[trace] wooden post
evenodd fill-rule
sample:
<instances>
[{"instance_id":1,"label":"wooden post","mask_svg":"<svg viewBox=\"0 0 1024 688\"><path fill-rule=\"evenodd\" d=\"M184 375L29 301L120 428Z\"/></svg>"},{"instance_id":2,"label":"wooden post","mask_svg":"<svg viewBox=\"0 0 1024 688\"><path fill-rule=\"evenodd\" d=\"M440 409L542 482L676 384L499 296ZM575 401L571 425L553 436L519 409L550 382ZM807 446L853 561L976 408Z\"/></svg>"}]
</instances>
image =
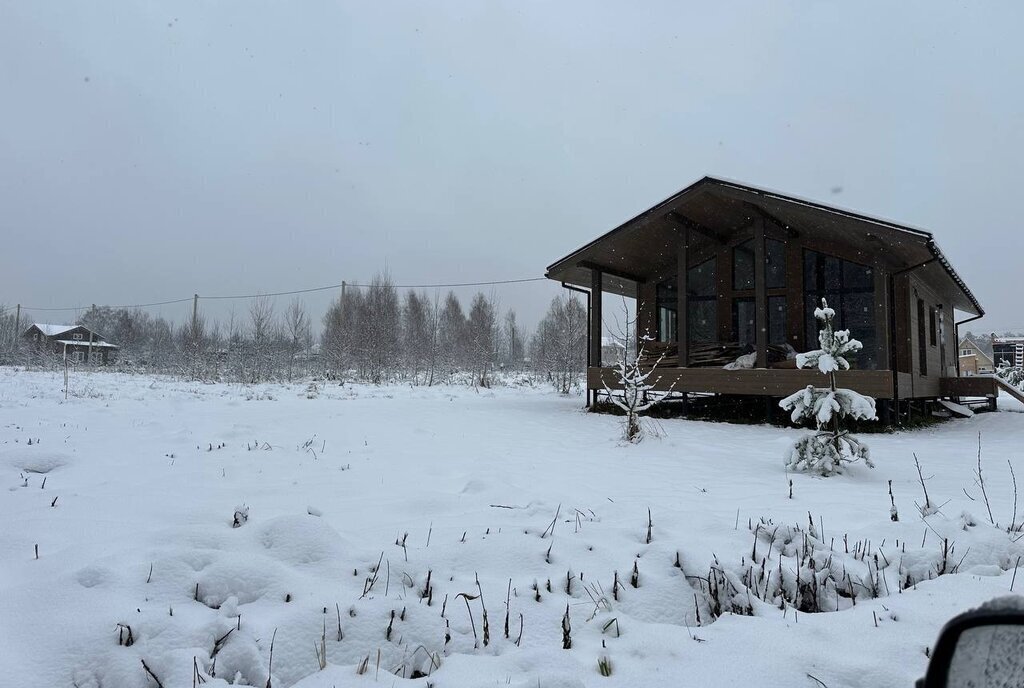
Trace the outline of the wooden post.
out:
<instances>
[{"instance_id":1,"label":"wooden post","mask_svg":"<svg viewBox=\"0 0 1024 688\"><path fill-rule=\"evenodd\" d=\"M90 366L95 364L93 357L94 354L93 347L94 334L91 327L89 331L90 335L88 350L88 362ZM92 303L92 310L95 314L96 310L96 305Z\"/></svg>"},{"instance_id":2,"label":"wooden post","mask_svg":"<svg viewBox=\"0 0 1024 688\"><path fill-rule=\"evenodd\" d=\"M601 367L602 361L601 349L602 335L602 305L603 275L599 269L591 268L591 290L589 346L589 365L596 367Z\"/></svg>"},{"instance_id":3,"label":"wooden post","mask_svg":"<svg viewBox=\"0 0 1024 688\"><path fill-rule=\"evenodd\" d=\"M192 334L194 338L196 335L198 324L198 303L199 295L194 293L193 305L192 322Z\"/></svg>"},{"instance_id":4,"label":"wooden post","mask_svg":"<svg viewBox=\"0 0 1024 688\"><path fill-rule=\"evenodd\" d=\"M767 368L768 332L767 317L766 248L763 218L758 214L754 219L754 252L755 274L755 326L756 368Z\"/></svg>"},{"instance_id":5,"label":"wooden post","mask_svg":"<svg viewBox=\"0 0 1024 688\"><path fill-rule=\"evenodd\" d=\"M15 323L12 346L12 350L16 350L18 348L18 344L20 336L19 329L20 331L20 313L21 307L20 303L16 305L16 316Z\"/></svg>"},{"instance_id":6,"label":"wooden post","mask_svg":"<svg viewBox=\"0 0 1024 688\"><path fill-rule=\"evenodd\" d=\"M687 284L688 262L689 227L685 227L681 229L682 236L679 244L677 260L678 264L677 273L677 331L676 336L678 352L678 367L687 367L689 359L688 338L688 303Z\"/></svg>"},{"instance_id":7,"label":"wooden post","mask_svg":"<svg viewBox=\"0 0 1024 688\"><path fill-rule=\"evenodd\" d=\"M891 367L890 344L890 322L889 309L890 301L887 291L889 284L884 266L876 262L872 267L874 285L874 307L876 326L877 356L876 369L883 370Z\"/></svg>"}]
</instances>

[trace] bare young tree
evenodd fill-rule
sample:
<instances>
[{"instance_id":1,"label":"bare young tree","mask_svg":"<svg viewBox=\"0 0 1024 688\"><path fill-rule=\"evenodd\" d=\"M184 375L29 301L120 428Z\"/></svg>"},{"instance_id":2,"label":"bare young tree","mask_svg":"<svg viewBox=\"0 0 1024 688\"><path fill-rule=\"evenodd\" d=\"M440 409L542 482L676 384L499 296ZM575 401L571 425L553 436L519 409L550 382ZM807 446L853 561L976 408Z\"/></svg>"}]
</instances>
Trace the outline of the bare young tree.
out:
<instances>
[{"instance_id":1,"label":"bare young tree","mask_svg":"<svg viewBox=\"0 0 1024 688\"><path fill-rule=\"evenodd\" d=\"M558 296L552 301L531 342L531 354L536 370L546 376L562 394L568 394L574 385L578 384L584 371L586 359L586 343L587 325L586 310L575 296L566 297Z\"/></svg>"},{"instance_id":2,"label":"bare young tree","mask_svg":"<svg viewBox=\"0 0 1024 688\"><path fill-rule=\"evenodd\" d=\"M522 334L518 326L515 310L509 309L506 313L503 324L502 333L502 343L501 362L509 370L519 370L522 366L524 355L524 348Z\"/></svg>"},{"instance_id":3,"label":"bare young tree","mask_svg":"<svg viewBox=\"0 0 1024 688\"><path fill-rule=\"evenodd\" d=\"M375 385L385 382L393 373L398 361L400 349L400 312L398 296L390 276L385 273L378 273L367 288L358 320L359 350L364 363L367 376Z\"/></svg>"},{"instance_id":4,"label":"bare young tree","mask_svg":"<svg viewBox=\"0 0 1024 688\"><path fill-rule=\"evenodd\" d=\"M434 299L430 302L427 314L427 330L426 347L427 373L426 377L428 386L432 386L435 382L435 375L437 368L440 351L440 321L441 309L438 295L435 291ZM426 300L426 293L422 298Z\"/></svg>"},{"instance_id":5,"label":"bare young tree","mask_svg":"<svg viewBox=\"0 0 1024 688\"><path fill-rule=\"evenodd\" d=\"M271 349L275 333L274 314L273 303L269 297L261 296L252 300L249 307L250 333L250 344L251 350L248 382L257 383L268 379L270 374L272 355Z\"/></svg>"},{"instance_id":6,"label":"bare young tree","mask_svg":"<svg viewBox=\"0 0 1024 688\"><path fill-rule=\"evenodd\" d=\"M455 372L465 361L465 338L466 320L459 299L451 290L447 296L439 317L439 368L446 381L450 382Z\"/></svg>"},{"instance_id":7,"label":"bare young tree","mask_svg":"<svg viewBox=\"0 0 1024 688\"><path fill-rule=\"evenodd\" d=\"M402 311L402 356L406 370L414 382L418 382L420 375L426 368L429 333L428 329L429 311L430 305L425 294L421 296L411 289L406 295Z\"/></svg>"},{"instance_id":8,"label":"bare young tree","mask_svg":"<svg viewBox=\"0 0 1024 688\"><path fill-rule=\"evenodd\" d=\"M183 367L186 374L191 380L199 380L205 377L204 352L207 337L206 332L207 328L205 317L202 313L197 313L194 317L187 321L180 331Z\"/></svg>"},{"instance_id":9,"label":"bare young tree","mask_svg":"<svg viewBox=\"0 0 1024 688\"><path fill-rule=\"evenodd\" d=\"M488 387L490 383L488 376L494 361L495 347L497 330L495 308L491 301L483 293L479 293L474 297L465 328L468 353L468 361L472 367L476 383L482 387Z\"/></svg>"},{"instance_id":10,"label":"bare young tree","mask_svg":"<svg viewBox=\"0 0 1024 688\"><path fill-rule=\"evenodd\" d=\"M296 297L288 306L284 313L284 332L287 339L288 349L288 359L287 380L292 382L296 358L300 355L308 352L312 341L311 324L302 301Z\"/></svg>"}]
</instances>

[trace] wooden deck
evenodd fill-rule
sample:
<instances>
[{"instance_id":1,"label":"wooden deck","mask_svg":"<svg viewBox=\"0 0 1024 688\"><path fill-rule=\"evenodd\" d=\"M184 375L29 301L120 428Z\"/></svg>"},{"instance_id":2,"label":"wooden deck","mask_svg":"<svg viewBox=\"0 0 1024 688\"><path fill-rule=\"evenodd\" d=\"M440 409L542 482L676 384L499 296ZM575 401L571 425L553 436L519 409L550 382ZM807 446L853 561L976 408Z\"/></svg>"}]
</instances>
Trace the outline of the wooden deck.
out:
<instances>
[{"instance_id":1,"label":"wooden deck","mask_svg":"<svg viewBox=\"0 0 1024 688\"><path fill-rule=\"evenodd\" d=\"M998 395L996 378L988 376L972 376L970 377L957 377L943 378L940 385L943 396L958 397L992 397Z\"/></svg>"},{"instance_id":2,"label":"wooden deck","mask_svg":"<svg viewBox=\"0 0 1024 688\"><path fill-rule=\"evenodd\" d=\"M822 386L827 379L816 370L782 369L761 369L727 370L723 368L660 368L648 381L659 391L698 392L724 394L782 397L787 396L808 385ZM893 395L893 376L890 370L856 370L837 373L837 383L841 386L878 399L891 399ZM587 380L588 390L616 389L620 387L617 383L614 369L593 367L588 369Z\"/></svg>"},{"instance_id":3,"label":"wooden deck","mask_svg":"<svg viewBox=\"0 0 1024 688\"><path fill-rule=\"evenodd\" d=\"M943 395L957 397L997 397L1000 391L1005 392L1020 402L1024 404L1024 392L1014 387L1001 378L989 375L979 375L970 377L948 378L942 379L942 389Z\"/></svg>"}]
</instances>

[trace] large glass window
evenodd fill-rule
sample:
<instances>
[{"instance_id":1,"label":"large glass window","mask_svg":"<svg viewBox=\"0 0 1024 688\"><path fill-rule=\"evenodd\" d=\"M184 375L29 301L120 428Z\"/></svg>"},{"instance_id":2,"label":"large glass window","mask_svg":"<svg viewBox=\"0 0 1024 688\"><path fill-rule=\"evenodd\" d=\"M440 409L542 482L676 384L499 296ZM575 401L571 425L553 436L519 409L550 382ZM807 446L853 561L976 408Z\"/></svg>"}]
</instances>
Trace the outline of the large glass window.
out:
<instances>
[{"instance_id":1,"label":"large glass window","mask_svg":"<svg viewBox=\"0 0 1024 688\"><path fill-rule=\"evenodd\" d=\"M877 365L877 348L874 305L874 277L872 268L814 251L807 250L804 254L804 285L806 316L805 336L807 349L817 349L819 324L813 314L814 307L819 306L822 298L827 299L830 307L836 311L836 328L849 329L852 337L862 342L863 350L851 358L851 363L854 367L872 369Z\"/></svg>"},{"instance_id":2,"label":"large glass window","mask_svg":"<svg viewBox=\"0 0 1024 688\"><path fill-rule=\"evenodd\" d=\"M756 345L756 314L755 301L753 297L742 297L733 299L732 315L733 319L733 330L740 346Z\"/></svg>"},{"instance_id":3,"label":"large glass window","mask_svg":"<svg viewBox=\"0 0 1024 688\"><path fill-rule=\"evenodd\" d=\"M733 250L733 289L738 291L755 289L755 244L753 238L736 246ZM785 242L774 239L766 239L765 246L766 274L766 288L771 289L786 288L786 257Z\"/></svg>"},{"instance_id":4,"label":"large glass window","mask_svg":"<svg viewBox=\"0 0 1024 688\"><path fill-rule=\"evenodd\" d=\"M787 325L786 321L787 311L786 307L787 305L785 296L770 296L768 299L768 319L769 341L769 345L783 345L787 343Z\"/></svg>"},{"instance_id":5,"label":"large glass window","mask_svg":"<svg viewBox=\"0 0 1024 688\"><path fill-rule=\"evenodd\" d=\"M673 278L659 283L656 288L658 341L675 341L677 336L677 310L678 306L677 281Z\"/></svg>"},{"instance_id":6,"label":"large glass window","mask_svg":"<svg viewBox=\"0 0 1024 688\"><path fill-rule=\"evenodd\" d=\"M687 279L687 316L688 338L690 343L708 343L718 341L717 298L716 264L713 258L687 270Z\"/></svg>"},{"instance_id":7,"label":"large glass window","mask_svg":"<svg viewBox=\"0 0 1024 688\"><path fill-rule=\"evenodd\" d=\"M755 271L754 240L750 239L733 248L733 290L751 290L755 288Z\"/></svg>"},{"instance_id":8,"label":"large glass window","mask_svg":"<svg viewBox=\"0 0 1024 688\"><path fill-rule=\"evenodd\" d=\"M925 336L926 335L925 324L925 302L921 299L917 299L917 327L918 349L920 375L924 376L928 375L927 346Z\"/></svg>"},{"instance_id":9,"label":"large glass window","mask_svg":"<svg viewBox=\"0 0 1024 688\"><path fill-rule=\"evenodd\" d=\"M738 343L743 346L750 345L756 345L758 338L756 327L756 302L754 297L738 297L733 300L732 322L735 335ZM787 343L786 330L786 296L769 296L768 301L768 313L767 311L769 345L783 345Z\"/></svg>"},{"instance_id":10,"label":"large glass window","mask_svg":"<svg viewBox=\"0 0 1024 688\"><path fill-rule=\"evenodd\" d=\"M773 239L766 239L766 285L768 289L781 288L786 288L786 247L784 242Z\"/></svg>"}]
</instances>

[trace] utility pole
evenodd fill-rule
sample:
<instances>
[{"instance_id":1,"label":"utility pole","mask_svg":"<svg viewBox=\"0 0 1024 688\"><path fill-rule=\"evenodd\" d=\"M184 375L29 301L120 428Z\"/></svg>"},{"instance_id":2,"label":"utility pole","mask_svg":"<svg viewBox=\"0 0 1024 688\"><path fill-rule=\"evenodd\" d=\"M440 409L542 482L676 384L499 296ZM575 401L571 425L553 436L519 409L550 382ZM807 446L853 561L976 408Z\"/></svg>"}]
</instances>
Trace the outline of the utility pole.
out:
<instances>
[{"instance_id":1,"label":"utility pole","mask_svg":"<svg viewBox=\"0 0 1024 688\"><path fill-rule=\"evenodd\" d=\"M93 356L93 346L94 332L91 326L89 329L90 340L89 338L88 357L88 363L92 366L95 362ZM92 303L92 311L95 315L96 311L96 305Z\"/></svg>"},{"instance_id":2,"label":"utility pole","mask_svg":"<svg viewBox=\"0 0 1024 688\"><path fill-rule=\"evenodd\" d=\"M193 303L192 322L192 326L193 336L195 336L197 331L198 323L198 305L199 295L194 293Z\"/></svg>"},{"instance_id":3,"label":"utility pole","mask_svg":"<svg viewBox=\"0 0 1024 688\"><path fill-rule=\"evenodd\" d=\"M20 316L21 306L19 302L16 307L16 315L14 331L13 333L12 350L17 349L19 339L20 321Z\"/></svg>"}]
</instances>

